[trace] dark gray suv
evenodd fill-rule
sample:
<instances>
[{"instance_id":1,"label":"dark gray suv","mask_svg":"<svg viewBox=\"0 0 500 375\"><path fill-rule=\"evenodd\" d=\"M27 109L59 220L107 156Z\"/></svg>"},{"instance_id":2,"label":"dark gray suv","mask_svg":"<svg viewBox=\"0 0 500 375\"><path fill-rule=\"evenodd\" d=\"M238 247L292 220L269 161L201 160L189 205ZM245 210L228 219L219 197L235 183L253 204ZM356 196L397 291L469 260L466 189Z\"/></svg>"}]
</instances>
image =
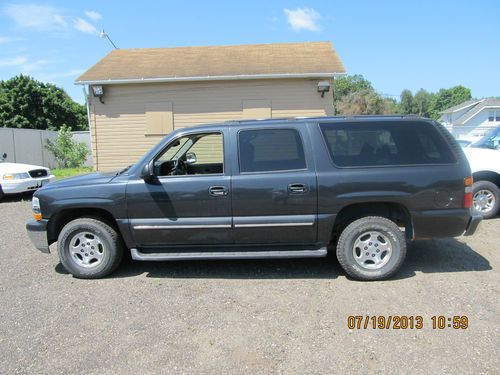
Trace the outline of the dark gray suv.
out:
<instances>
[{"instance_id":1,"label":"dark gray suv","mask_svg":"<svg viewBox=\"0 0 500 375\"><path fill-rule=\"evenodd\" d=\"M332 117L232 122L177 130L167 136L134 165L117 173L95 173L64 180L44 187L35 193L33 200L34 219L26 225L35 247L48 254L50 244L57 241L58 253L63 266L77 278L99 278L110 274L119 264L123 253L127 248L135 260L153 261L160 260L279 258L323 257L333 250L347 275L360 280L377 280L389 277L397 271L405 258L407 241L420 238L446 237L474 233L481 217L471 215L471 171L461 149L444 128L429 119L395 116L373 117Z\"/></svg>"}]
</instances>

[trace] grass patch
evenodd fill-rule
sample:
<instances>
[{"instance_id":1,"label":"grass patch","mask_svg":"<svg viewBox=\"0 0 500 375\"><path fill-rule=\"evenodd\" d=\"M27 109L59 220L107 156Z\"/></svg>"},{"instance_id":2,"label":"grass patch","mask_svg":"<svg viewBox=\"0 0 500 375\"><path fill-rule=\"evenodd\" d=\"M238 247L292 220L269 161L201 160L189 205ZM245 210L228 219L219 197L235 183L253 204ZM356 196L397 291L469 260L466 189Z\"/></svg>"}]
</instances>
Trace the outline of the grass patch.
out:
<instances>
[{"instance_id":1,"label":"grass patch","mask_svg":"<svg viewBox=\"0 0 500 375\"><path fill-rule=\"evenodd\" d=\"M83 167L81 168L72 168L56 169L52 169L51 171L53 175L55 175L56 179L58 180L74 176L93 172L92 167Z\"/></svg>"}]
</instances>

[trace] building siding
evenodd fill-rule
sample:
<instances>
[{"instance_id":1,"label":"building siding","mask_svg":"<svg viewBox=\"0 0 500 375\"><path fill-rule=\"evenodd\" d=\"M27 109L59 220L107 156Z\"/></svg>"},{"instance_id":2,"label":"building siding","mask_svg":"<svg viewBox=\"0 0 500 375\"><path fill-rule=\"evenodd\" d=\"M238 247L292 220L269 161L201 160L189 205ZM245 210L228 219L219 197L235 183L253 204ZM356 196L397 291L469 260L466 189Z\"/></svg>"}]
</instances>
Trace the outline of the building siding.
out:
<instances>
[{"instance_id":1,"label":"building siding","mask_svg":"<svg viewBox=\"0 0 500 375\"><path fill-rule=\"evenodd\" d=\"M477 139L481 137L488 131L500 125L500 122L490 122L488 119L488 115L492 108L484 108L477 114L464 124L462 125L453 125L452 132L457 139L464 139L473 140Z\"/></svg>"},{"instance_id":2,"label":"building siding","mask_svg":"<svg viewBox=\"0 0 500 375\"><path fill-rule=\"evenodd\" d=\"M228 81L218 82L137 84L123 85L105 85L104 105L95 98L90 97L92 150L95 169L104 171L117 169L133 163L166 135L149 135L146 126L148 103L172 102L173 130L200 124L237 120L249 117L244 113L245 105L259 99L263 103L270 103L270 111L265 109L253 113L271 113L272 118L288 117L333 115L333 103L331 91L323 99L316 89L318 80L294 79L272 80Z\"/></svg>"}]
</instances>

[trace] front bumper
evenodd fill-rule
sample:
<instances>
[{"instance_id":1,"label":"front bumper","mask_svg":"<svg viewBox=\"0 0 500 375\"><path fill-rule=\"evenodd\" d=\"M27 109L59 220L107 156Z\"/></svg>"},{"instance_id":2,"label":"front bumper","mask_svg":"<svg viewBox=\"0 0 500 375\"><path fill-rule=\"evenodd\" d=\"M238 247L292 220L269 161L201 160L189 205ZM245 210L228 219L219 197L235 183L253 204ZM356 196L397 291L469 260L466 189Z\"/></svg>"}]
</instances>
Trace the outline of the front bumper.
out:
<instances>
[{"instance_id":1,"label":"front bumper","mask_svg":"<svg viewBox=\"0 0 500 375\"><path fill-rule=\"evenodd\" d=\"M54 175L50 175L45 177L39 178L32 178L17 180L4 180L0 183L4 194L12 194L21 193L29 191L35 191L43 186L48 184L54 182L56 179Z\"/></svg>"},{"instance_id":2,"label":"front bumper","mask_svg":"<svg viewBox=\"0 0 500 375\"><path fill-rule=\"evenodd\" d=\"M478 226L482 219L482 214L472 213L472 215L467 226L467 228L464 234L466 236L470 236L474 234Z\"/></svg>"},{"instance_id":3,"label":"front bumper","mask_svg":"<svg viewBox=\"0 0 500 375\"><path fill-rule=\"evenodd\" d=\"M26 228L30 239L34 246L39 250L44 253L50 253L50 251L47 236L47 220L36 221L32 219L26 224Z\"/></svg>"}]
</instances>

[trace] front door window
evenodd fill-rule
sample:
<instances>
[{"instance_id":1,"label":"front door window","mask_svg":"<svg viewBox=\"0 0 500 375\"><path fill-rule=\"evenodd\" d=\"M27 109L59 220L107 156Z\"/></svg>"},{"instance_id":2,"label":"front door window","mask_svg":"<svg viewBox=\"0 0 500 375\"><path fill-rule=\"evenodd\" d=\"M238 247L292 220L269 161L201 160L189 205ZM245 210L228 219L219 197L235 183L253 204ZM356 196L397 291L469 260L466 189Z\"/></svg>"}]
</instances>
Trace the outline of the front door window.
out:
<instances>
[{"instance_id":1,"label":"front door window","mask_svg":"<svg viewBox=\"0 0 500 375\"><path fill-rule=\"evenodd\" d=\"M224 174L224 163L223 136L219 133L208 133L206 134L194 134L180 138L172 142L156 160L154 164L156 176L160 177L184 175L193 175Z\"/></svg>"}]
</instances>

